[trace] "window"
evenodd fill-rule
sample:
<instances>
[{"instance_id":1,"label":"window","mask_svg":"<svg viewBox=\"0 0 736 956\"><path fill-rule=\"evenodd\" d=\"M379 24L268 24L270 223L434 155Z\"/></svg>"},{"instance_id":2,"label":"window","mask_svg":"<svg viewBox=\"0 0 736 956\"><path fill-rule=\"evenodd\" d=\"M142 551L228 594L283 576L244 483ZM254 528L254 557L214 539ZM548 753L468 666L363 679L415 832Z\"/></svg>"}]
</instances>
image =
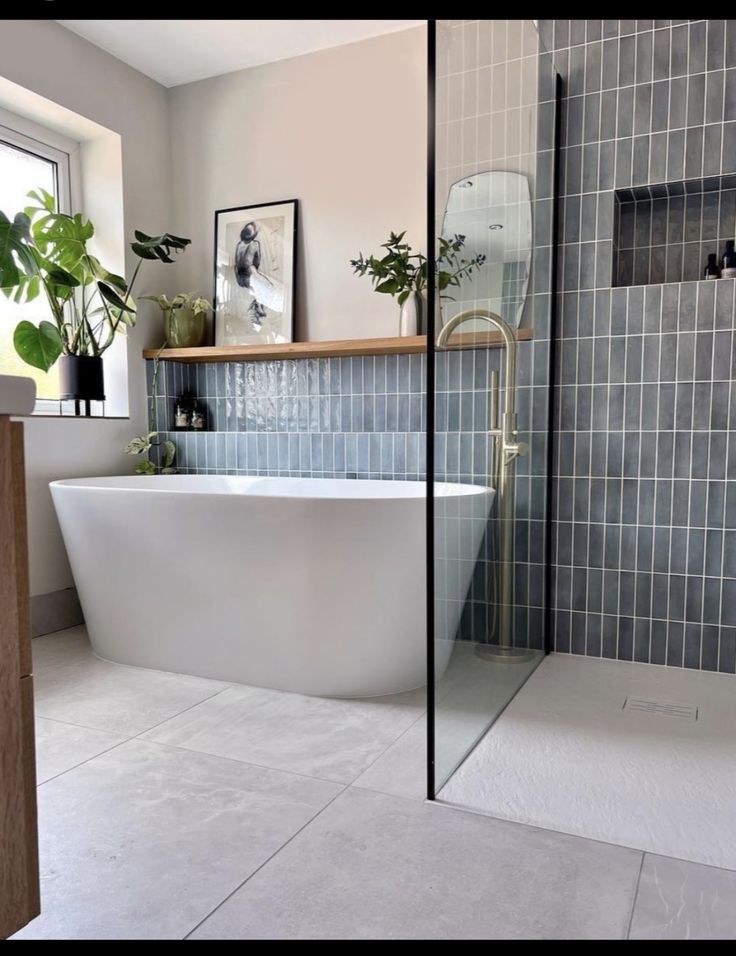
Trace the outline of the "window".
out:
<instances>
[{"instance_id":1,"label":"window","mask_svg":"<svg viewBox=\"0 0 736 956\"><path fill-rule=\"evenodd\" d=\"M27 192L40 186L55 196L58 208L64 212L70 212L70 160L69 153L0 124L0 209L11 218L28 203ZM13 344L13 332L19 320L27 318L36 323L51 313L41 296L30 303L18 305L0 293L0 373L32 377L37 383L37 413L60 414L58 371L56 365L47 373L33 368L18 357Z\"/></svg>"}]
</instances>

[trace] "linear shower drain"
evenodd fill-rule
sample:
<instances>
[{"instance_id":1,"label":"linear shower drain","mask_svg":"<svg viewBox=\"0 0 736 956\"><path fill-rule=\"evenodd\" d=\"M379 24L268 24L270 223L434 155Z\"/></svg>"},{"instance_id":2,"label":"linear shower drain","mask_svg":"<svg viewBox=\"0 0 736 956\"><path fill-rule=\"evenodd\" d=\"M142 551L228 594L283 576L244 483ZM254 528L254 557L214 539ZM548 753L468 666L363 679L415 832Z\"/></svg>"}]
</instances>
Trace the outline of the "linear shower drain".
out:
<instances>
[{"instance_id":1,"label":"linear shower drain","mask_svg":"<svg viewBox=\"0 0 736 956\"><path fill-rule=\"evenodd\" d=\"M692 721L697 721L698 717L698 708L692 706L627 697L624 702L622 709L636 711L648 714L682 718Z\"/></svg>"}]
</instances>

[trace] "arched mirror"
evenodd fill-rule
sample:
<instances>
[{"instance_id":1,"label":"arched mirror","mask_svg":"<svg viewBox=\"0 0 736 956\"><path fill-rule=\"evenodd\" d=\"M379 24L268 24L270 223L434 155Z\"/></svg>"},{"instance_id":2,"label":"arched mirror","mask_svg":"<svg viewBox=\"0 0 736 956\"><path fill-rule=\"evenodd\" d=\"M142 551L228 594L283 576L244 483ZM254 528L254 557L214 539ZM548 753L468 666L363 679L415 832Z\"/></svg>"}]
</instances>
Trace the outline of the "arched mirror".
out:
<instances>
[{"instance_id":1,"label":"arched mirror","mask_svg":"<svg viewBox=\"0 0 736 956\"><path fill-rule=\"evenodd\" d=\"M443 222L442 237L450 241L460 236L463 240L461 256L468 261L480 255L485 256L484 264L462 280L460 287L448 290L452 297L442 297L442 323L459 311L472 307L489 309L499 315L514 328L519 328L527 292L532 252L532 220L530 192L527 177L519 173L499 171L484 171L457 181L449 189Z\"/></svg>"}]
</instances>

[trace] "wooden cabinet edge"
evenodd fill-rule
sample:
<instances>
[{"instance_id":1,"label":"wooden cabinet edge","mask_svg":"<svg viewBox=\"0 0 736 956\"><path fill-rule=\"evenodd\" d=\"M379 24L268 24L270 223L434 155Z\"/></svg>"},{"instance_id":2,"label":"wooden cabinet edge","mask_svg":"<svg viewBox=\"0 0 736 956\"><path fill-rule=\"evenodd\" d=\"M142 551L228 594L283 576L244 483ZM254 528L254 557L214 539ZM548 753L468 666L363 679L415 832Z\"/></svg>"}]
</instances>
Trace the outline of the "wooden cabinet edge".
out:
<instances>
[{"instance_id":1,"label":"wooden cabinet edge","mask_svg":"<svg viewBox=\"0 0 736 956\"><path fill-rule=\"evenodd\" d=\"M21 678L21 706L23 718L23 736L22 745L24 772L24 820L26 851L26 878L27 894L23 926L40 914L40 885L38 843L36 756L35 745L34 683L32 675Z\"/></svg>"},{"instance_id":2,"label":"wooden cabinet edge","mask_svg":"<svg viewBox=\"0 0 736 956\"><path fill-rule=\"evenodd\" d=\"M21 674L30 671L30 646L23 647L30 634L29 613L26 522L22 446L22 425L0 415L0 538L5 544L0 556L0 937L10 936L39 914L39 895L33 695L33 677Z\"/></svg>"},{"instance_id":3,"label":"wooden cabinet edge","mask_svg":"<svg viewBox=\"0 0 736 956\"><path fill-rule=\"evenodd\" d=\"M27 516L25 478L24 427L21 422L13 421L10 423L11 477L13 504L16 516L15 527L15 556L18 597L18 631L20 676L24 677L32 672L32 663L30 609L29 565L27 530Z\"/></svg>"}]
</instances>

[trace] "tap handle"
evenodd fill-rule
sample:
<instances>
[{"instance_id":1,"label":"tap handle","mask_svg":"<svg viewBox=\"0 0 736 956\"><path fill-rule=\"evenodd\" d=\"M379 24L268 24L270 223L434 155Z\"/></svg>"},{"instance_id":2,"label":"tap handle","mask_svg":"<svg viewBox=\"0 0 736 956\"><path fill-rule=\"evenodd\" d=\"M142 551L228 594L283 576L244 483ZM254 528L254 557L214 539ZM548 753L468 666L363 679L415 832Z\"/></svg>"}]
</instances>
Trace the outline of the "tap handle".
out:
<instances>
[{"instance_id":1,"label":"tap handle","mask_svg":"<svg viewBox=\"0 0 736 956\"><path fill-rule=\"evenodd\" d=\"M498 430L499 426L499 372L493 369L490 373L489 412L489 430L492 431Z\"/></svg>"}]
</instances>

